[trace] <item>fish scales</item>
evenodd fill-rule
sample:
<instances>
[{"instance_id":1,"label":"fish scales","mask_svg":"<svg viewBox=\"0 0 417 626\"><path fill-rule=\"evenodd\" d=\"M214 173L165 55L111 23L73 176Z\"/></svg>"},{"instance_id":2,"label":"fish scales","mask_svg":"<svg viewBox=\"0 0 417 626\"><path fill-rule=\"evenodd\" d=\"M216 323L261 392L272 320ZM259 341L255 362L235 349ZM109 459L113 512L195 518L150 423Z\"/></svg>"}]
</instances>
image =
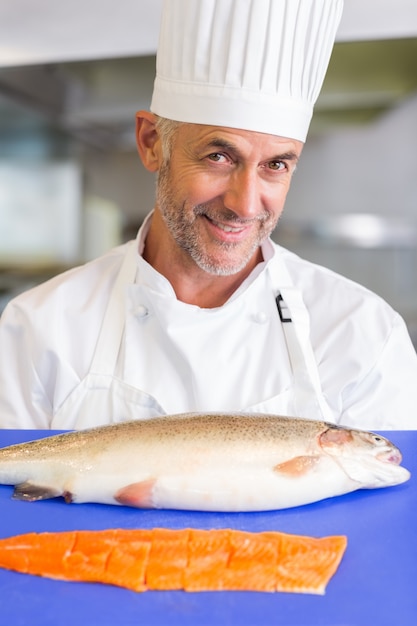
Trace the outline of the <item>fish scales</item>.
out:
<instances>
[{"instance_id":1,"label":"fish scales","mask_svg":"<svg viewBox=\"0 0 417 626\"><path fill-rule=\"evenodd\" d=\"M409 478L409 472L401 466L401 453L390 441L376 434L333 425L320 421L261 414L190 413L121 423L53 436L0 450L0 483L16 485L14 497L24 500L35 500L63 496L69 502L84 502L91 501L141 507L173 508L228 511L277 509L296 506L362 488L373 488L399 484Z\"/></svg>"},{"instance_id":2,"label":"fish scales","mask_svg":"<svg viewBox=\"0 0 417 626\"><path fill-rule=\"evenodd\" d=\"M276 441L294 445L298 442L305 446L305 437L313 437L323 431L327 425L323 422L310 422L300 419L278 419L274 416L267 416L263 414L237 415L212 414L208 415L185 414L176 417L172 420L170 416L140 421L127 422L54 436L36 440L27 444L19 444L9 447L10 459L23 453L27 457L60 457L63 449L76 455L83 455L86 447L91 451L97 448L104 454L109 446L113 446L116 437L119 443L128 446L145 446L156 437L160 437L160 444L174 445L180 442L194 443L211 441L220 447L229 446L233 443L244 444L248 441L255 446L261 446ZM0 454L0 460L5 458L5 449ZM141 440L135 440L138 435Z\"/></svg>"}]
</instances>

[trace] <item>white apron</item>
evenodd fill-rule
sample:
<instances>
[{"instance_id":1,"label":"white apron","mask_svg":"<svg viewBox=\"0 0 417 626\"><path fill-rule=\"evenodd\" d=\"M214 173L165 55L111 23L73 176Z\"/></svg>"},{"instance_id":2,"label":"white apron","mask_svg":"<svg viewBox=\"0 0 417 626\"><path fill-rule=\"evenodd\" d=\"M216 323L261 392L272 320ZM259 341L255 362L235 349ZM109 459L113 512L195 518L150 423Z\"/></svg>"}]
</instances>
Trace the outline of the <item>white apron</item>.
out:
<instances>
[{"instance_id":1,"label":"white apron","mask_svg":"<svg viewBox=\"0 0 417 626\"><path fill-rule=\"evenodd\" d=\"M152 395L124 381L118 373L118 363L123 347L126 319L126 291L135 281L137 269L137 244L130 244L111 294L89 372L52 417L51 429L82 429L103 424L135 419L144 419L163 415L167 412ZM309 315L299 291L295 289L281 256L277 254L269 261L268 268L274 291L270 298L277 298L277 320L281 320L292 373L292 383L290 387L265 401L247 407L235 408L240 411L263 412L306 417L333 422L330 410L323 396L318 371L309 337ZM197 409L204 412L204 406Z\"/></svg>"}]
</instances>

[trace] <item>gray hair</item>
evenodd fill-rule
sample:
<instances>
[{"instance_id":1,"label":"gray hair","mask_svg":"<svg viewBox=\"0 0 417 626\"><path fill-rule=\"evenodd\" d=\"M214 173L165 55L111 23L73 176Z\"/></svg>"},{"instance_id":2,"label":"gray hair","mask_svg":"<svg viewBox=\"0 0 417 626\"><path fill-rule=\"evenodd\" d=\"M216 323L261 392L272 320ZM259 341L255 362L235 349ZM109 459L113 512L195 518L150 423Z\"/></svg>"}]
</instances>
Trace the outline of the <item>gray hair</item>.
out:
<instances>
[{"instance_id":1,"label":"gray hair","mask_svg":"<svg viewBox=\"0 0 417 626\"><path fill-rule=\"evenodd\" d=\"M165 164L167 164L171 156L173 141L177 130L182 123L177 121L172 120L158 116L156 116L156 130L158 131L161 142L163 159Z\"/></svg>"}]
</instances>

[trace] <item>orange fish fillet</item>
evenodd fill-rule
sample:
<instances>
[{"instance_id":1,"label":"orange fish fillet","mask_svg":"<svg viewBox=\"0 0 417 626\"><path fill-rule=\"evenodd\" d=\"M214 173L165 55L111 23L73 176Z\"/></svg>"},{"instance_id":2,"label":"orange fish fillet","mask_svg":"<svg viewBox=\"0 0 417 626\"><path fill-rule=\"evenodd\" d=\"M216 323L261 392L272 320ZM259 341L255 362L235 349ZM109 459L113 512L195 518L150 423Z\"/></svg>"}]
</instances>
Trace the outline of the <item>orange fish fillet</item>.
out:
<instances>
[{"instance_id":1,"label":"orange fish fillet","mask_svg":"<svg viewBox=\"0 0 417 626\"><path fill-rule=\"evenodd\" d=\"M96 582L121 586L135 591L181 589L192 592L221 590L276 591L324 594L327 584L338 568L347 544L346 536L333 536L317 538L274 532L255 533L228 529L216 530L202 530L190 529L176 530L157 528L150 530L134 530L114 529L99 531L73 531L53 533L29 533L0 540L0 567L24 573L65 580Z\"/></svg>"}]
</instances>

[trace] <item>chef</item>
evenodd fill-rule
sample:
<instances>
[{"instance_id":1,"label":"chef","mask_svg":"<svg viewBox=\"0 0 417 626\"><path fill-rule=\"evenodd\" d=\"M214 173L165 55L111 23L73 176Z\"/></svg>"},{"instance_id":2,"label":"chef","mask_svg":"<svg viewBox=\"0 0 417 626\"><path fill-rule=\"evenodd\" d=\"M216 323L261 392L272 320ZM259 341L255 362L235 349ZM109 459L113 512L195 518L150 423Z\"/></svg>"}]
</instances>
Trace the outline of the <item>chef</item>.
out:
<instances>
[{"instance_id":1,"label":"chef","mask_svg":"<svg viewBox=\"0 0 417 626\"><path fill-rule=\"evenodd\" d=\"M82 429L96 425L191 411L240 411L301 416L369 429L413 429L417 427L417 358L402 318L374 293L334 273L304 260L272 242L270 236L280 216L305 141L315 101L321 88L342 10L342 0L167 0L164 5L157 59L157 73L150 110L137 113L137 145L144 167L158 174L156 202L135 239L89 263L65 273L17 297L5 308L0 327L0 424L2 428Z\"/></svg>"}]
</instances>

